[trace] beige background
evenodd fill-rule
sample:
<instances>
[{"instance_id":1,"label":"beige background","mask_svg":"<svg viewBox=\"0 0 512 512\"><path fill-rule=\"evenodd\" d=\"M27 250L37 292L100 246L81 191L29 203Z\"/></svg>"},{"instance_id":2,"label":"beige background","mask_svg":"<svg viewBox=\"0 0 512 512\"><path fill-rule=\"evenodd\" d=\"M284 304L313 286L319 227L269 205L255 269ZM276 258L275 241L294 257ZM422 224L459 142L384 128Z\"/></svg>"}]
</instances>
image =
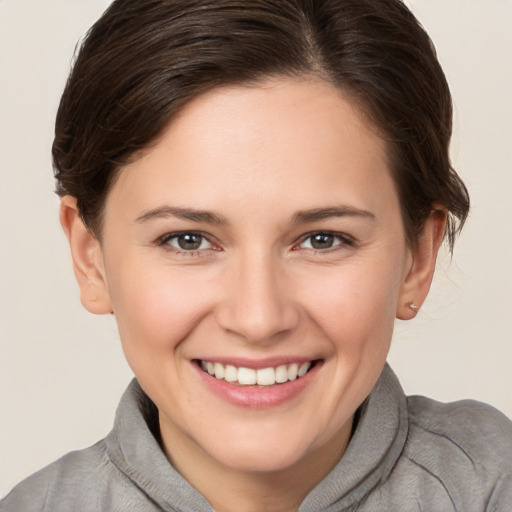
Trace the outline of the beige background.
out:
<instances>
[{"instance_id":1,"label":"beige background","mask_svg":"<svg viewBox=\"0 0 512 512\"><path fill-rule=\"evenodd\" d=\"M0 495L4 495L17 481L70 450L90 445L109 431L118 399L131 376L121 351L112 317L92 317L81 308L65 241L57 221L58 200L53 193L50 153L54 116L76 42L107 5L108 0L0 0L0 349ZM486 401L512 416L512 33L512 0L414 0L409 3L434 40L453 91L456 110L456 130L452 149L454 163L472 192L473 212L451 262L446 254L441 259L431 296L416 321L398 324L390 360L408 393L421 393L444 401L470 397Z\"/></svg>"}]
</instances>

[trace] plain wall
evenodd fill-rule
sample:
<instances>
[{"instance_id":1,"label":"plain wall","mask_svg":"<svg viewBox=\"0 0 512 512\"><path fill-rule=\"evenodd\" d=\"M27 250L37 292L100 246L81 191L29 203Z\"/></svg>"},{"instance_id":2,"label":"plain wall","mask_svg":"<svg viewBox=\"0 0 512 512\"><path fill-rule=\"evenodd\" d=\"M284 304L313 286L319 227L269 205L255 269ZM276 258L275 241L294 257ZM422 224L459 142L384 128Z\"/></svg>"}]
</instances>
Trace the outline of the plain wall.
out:
<instances>
[{"instance_id":1,"label":"plain wall","mask_svg":"<svg viewBox=\"0 0 512 512\"><path fill-rule=\"evenodd\" d=\"M58 198L54 195L50 155L55 113L68 71L75 44L110 2L103 0L0 0L0 348L0 496L5 494L16 482L68 451L90 445L109 433L118 399L132 375L124 361L113 317L92 317L80 305L65 239L58 224ZM456 247L454 259L442 253L431 295L415 321L398 322L390 360L407 393L424 394L445 401L471 397L488 402L512 417L512 140L512 2L508 0L413 0L409 4L433 38L453 92L455 107L455 130L452 150L453 162L469 188L473 203L471 217Z\"/></svg>"}]
</instances>

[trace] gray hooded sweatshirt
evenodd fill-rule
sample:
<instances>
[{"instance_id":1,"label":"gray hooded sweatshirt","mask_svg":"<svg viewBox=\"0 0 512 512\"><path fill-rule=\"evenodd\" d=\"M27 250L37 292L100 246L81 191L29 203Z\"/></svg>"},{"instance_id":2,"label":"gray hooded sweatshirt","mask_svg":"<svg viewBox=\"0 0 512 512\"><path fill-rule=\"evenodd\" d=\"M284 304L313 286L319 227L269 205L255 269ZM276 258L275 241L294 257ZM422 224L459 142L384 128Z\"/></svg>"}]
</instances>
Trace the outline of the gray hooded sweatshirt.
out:
<instances>
[{"instance_id":1,"label":"gray hooded sweatshirt","mask_svg":"<svg viewBox=\"0 0 512 512\"><path fill-rule=\"evenodd\" d=\"M472 401L444 404L422 397L406 397L391 369L386 366L375 388L359 410L359 420L347 450L341 460L319 485L312 490L299 507L299 512L512 512L512 422L490 406ZM114 428L105 439L87 449L70 453L22 482L0 504L0 512L213 512L212 507L172 466L164 454L150 427L155 420L154 407L134 379L123 396L116 415Z\"/></svg>"}]
</instances>

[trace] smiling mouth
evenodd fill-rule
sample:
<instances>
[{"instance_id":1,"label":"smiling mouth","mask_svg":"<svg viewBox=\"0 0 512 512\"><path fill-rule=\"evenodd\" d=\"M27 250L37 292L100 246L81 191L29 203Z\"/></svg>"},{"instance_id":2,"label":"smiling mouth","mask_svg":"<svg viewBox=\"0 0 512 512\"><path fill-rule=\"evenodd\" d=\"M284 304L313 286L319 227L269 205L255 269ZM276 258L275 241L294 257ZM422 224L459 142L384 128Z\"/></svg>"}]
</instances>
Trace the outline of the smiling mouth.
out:
<instances>
[{"instance_id":1,"label":"smiling mouth","mask_svg":"<svg viewBox=\"0 0 512 512\"><path fill-rule=\"evenodd\" d=\"M253 369L245 367L238 367L231 365L226 365L216 362L200 360L198 363L201 369L206 373L219 380L223 380L230 383L242 386L272 386L296 380L307 374L314 366L317 361L311 361L300 363L294 363L258 369Z\"/></svg>"}]
</instances>

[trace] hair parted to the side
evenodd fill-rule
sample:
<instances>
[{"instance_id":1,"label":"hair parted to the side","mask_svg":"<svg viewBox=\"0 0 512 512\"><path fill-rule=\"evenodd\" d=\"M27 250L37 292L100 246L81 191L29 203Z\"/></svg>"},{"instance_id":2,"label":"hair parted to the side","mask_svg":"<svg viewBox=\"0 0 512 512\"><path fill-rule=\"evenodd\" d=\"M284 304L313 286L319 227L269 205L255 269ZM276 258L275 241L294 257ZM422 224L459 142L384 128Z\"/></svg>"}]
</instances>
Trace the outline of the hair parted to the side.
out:
<instances>
[{"instance_id":1,"label":"hair parted to the side","mask_svg":"<svg viewBox=\"0 0 512 512\"><path fill-rule=\"evenodd\" d=\"M387 143L390 168L397 186L407 239L413 245L434 205L443 205L449 212L446 234L450 249L469 212L468 191L450 164L449 145L452 128L452 106L450 92L431 40L413 15L400 0L115 0L88 33L77 56L58 109L53 155L58 194L76 196L83 221L96 236L100 236L103 207L110 187L120 169L156 139L184 104L208 90L222 86L255 84L266 78L283 76L298 79L314 77L330 82L355 100Z\"/></svg>"}]
</instances>

